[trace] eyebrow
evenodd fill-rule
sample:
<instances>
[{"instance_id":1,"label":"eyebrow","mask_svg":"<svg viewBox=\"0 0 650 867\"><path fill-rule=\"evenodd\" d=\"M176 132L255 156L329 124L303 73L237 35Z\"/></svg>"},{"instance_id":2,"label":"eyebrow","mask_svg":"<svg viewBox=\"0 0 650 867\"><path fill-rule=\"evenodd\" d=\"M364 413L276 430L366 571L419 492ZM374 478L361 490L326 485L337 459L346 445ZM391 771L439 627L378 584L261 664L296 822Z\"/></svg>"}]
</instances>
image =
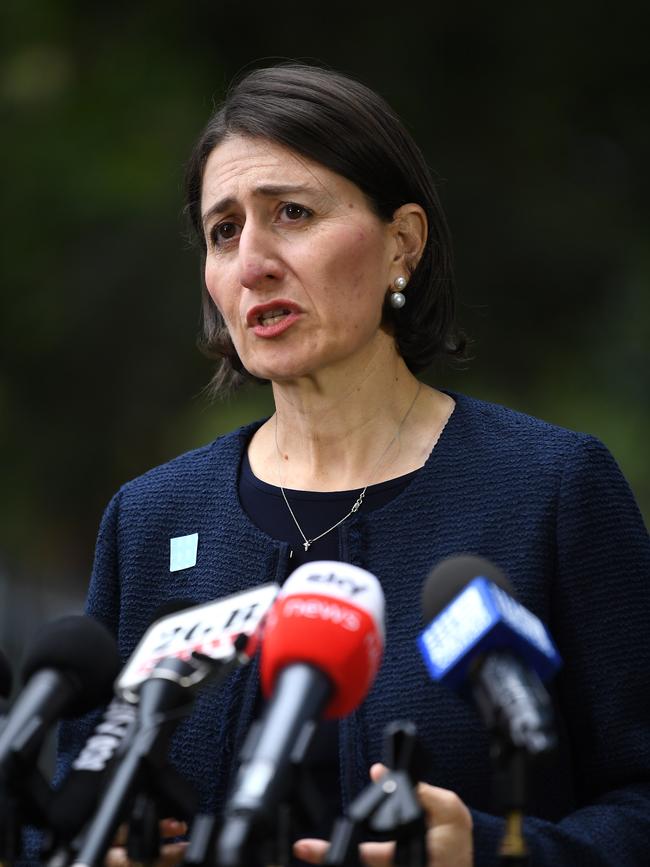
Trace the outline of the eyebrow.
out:
<instances>
[{"instance_id":1,"label":"eyebrow","mask_svg":"<svg viewBox=\"0 0 650 867\"><path fill-rule=\"evenodd\" d=\"M256 187L253 191L253 195L271 198L271 197L284 196L289 194L313 192L313 188L303 185L278 185L266 184ZM216 214L223 212L234 205L237 201L235 197L230 196L219 200L210 207L202 216L202 224L205 226L208 221Z\"/></svg>"}]
</instances>

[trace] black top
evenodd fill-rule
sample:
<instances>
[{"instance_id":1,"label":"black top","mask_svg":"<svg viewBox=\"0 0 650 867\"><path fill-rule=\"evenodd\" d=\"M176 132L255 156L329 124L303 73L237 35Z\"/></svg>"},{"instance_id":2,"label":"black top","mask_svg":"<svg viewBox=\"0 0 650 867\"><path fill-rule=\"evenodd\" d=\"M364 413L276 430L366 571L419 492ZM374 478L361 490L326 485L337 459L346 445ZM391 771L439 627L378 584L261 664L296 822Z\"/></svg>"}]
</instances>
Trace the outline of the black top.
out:
<instances>
[{"instance_id":1,"label":"black top","mask_svg":"<svg viewBox=\"0 0 650 867\"><path fill-rule=\"evenodd\" d=\"M256 526L274 539L287 542L292 546L291 571L304 563L316 560L341 560L338 529L328 533L310 546L308 551L304 550L303 540L287 507L279 487L262 481L253 474L246 451L242 461L239 482L239 497L244 510ZM309 540L319 535L342 519L350 511L363 488L349 491L323 492L302 491L285 488L286 496L305 535ZM401 493L418 472L418 470L378 484L368 486L360 510L365 514L384 505Z\"/></svg>"}]
</instances>

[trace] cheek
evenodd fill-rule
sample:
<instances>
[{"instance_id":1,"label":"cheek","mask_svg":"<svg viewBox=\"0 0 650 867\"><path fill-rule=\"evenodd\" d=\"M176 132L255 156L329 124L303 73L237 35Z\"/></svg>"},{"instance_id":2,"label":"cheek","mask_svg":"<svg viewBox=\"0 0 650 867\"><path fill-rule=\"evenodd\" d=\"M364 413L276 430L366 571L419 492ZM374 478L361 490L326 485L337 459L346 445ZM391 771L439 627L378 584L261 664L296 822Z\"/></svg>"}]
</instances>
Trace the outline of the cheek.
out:
<instances>
[{"instance_id":1,"label":"cheek","mask_svg":"<svg viewBox=\"0 0 650 867\"><path fill-rule=\"evenodd\" d=\"M353 276L370 275L379 271L381 264L383 251L377 233L371 230L357 227L352 228L343 225L328 238L329 256L329 269L339 277L347 275L348 279Z\"/></svg>"},{"instance_id":2,"label":"cheek","mask_svg":"<svg viewBox=\"0 0 650 867\"><path fill-rule=\"evenodd\" d=\"M334 264L336 271L336 281L341 289L340 296L346 308L350 307L373 320L380 317L384 294L383 255L383 249L371 232L357 230L352 235L348 235L340 247L340 254ZM360 327L353 318L349 324L356 330Z\"/></svg>"}]
</instances>

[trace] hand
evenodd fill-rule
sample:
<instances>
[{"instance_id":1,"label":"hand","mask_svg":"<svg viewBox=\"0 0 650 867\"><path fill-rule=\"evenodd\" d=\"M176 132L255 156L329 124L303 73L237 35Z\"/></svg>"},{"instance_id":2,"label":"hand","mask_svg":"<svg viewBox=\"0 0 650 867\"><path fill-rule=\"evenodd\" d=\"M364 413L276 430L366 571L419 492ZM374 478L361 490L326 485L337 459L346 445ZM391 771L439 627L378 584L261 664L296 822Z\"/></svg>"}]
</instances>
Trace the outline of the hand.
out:
<instances>
[{"instance_id":1,"label":"hand","mask_svg":"<svg viewBox=\"0 0 650 867\"><path fill-rule=\"evenodd\" d=\"M473 867L473 855L472 820L469 810L454 792L419 782L416 792L424 810L427 829L426 842L429 867ZM362 862L370 867L392 867L395 847L395 843L364 842L360 846L360 857ZM314 839L301 839L294 844L294 855L312 864L321 864L330 845L326 841ZM369 772L375 783L387 769L381 764L374 764Z\"/></svg>"},{"instance_id":2,"label":"hand","mask_svg":"<svg viewBox=\"0 0 650 867\"><path fill-rule=\"evenodd\" d=\"M127 836L127 825L121 827L111 848L105 858L104 867L129 867L130 863L125 847ZM184 842L162 844L160 851L160 856L156 863L156 867L174 867L183 860L188 843ZM171 818L160 821L160 839L180 836L187 833L187 824Z\"/></svg>"}]
</instances>

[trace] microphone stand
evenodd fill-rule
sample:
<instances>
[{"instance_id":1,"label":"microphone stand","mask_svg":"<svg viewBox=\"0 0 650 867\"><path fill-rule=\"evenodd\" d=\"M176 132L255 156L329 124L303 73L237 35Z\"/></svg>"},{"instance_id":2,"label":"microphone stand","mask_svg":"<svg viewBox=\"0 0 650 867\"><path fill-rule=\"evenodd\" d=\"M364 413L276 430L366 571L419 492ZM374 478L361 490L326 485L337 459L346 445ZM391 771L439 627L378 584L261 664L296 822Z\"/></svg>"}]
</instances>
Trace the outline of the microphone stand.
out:
<instances>
[{"instance_id":1,"label":"microphone stand","mask_svg":"<svg viewBox=\"0 0 650 867\"><path fill-rule=\"evenodd\" d=\"M355 867L359 866L358 845L364 832L369 832L372 836L396 840L395 867L427 867L426 830L423 811L415 792L415 758L417 743L415 726L412 722L391 723L385 730L384 743L385 763L389 769L377 782L372 782L350 805L345 816L336 821L333 829L331 842L324 863L333 867Z\"/></svg>"},{"instance_id":2,"label":"microphone stand","mask_svg":"<svg viewBox=\"0 0 650 867\"><path fill-rule=\"evenodd\" d=\"M146 867L153 864L159 856L160 850L160 839L157 804L151 796L141 791L136 797L129 818L129 824L126 848L129 861L136 867Z\"/></svg>"},{"instance_id":3,"label":"microphone stand","mask_svg":"<svg viewBox=\"0 0 650 867\"><path fill-rule=\"evenodd\" d=\"M493 767L496 800L505 818L505 830L498 850L499 864L505 867L526 867L531 863L523 831L523 820L528 798L528 773L531 763L553 752L557 745L552 701L538 674L509 650L489 654L474 671L471 678L473 696L490 734L490 755Z\"/></svg>"},{"instance_id":4,"label":"microphone stand","mask_svg":"<svg viewBox=\"0 0 650 867\"><path fill-rule=\"evenodd\" d=\"M503 867L529 867L530 863L529 853L523 831L523 818L527 802L528 776L530 757L526 750L514 746L498 733L493 734L490 752L494 770L494 782L496 799L505 818L505 829L498 848L499 864Z\"/></svg>"},{"instance_id":5,"label":"microphone stand","mask_svg":"<svg viewBox=\"0 0 650 867\"><path fill-rule=\"evenodd\" d=\"M195 788L171 766L166 762L160 766L149 762L144 768L142 785L136 791L132 808L129 813L126 847L129 860L134 866L143 867L154 864L159 859L161 842L159 827L159 820L166 816L175 816L182 819L195 815L197 809L198 797Z\"/></svg>"},{"instance_id":6,"label":"microphone stand","mask_svg":"<svg viewBox=\"0 0 650 867\"><path fill-rule=\"evenodd\" d=\"M292 846L295 835L294 831L297 822L299 827L312 826L317 822L321 809L322 799L307 760L307 754L318 724L312 721L305 724L293 750L291 758L292 780L288 796L278 807L275 818L275 834L268 840L265 863L269 867L290 867L293 861Z\"/></svg>"},{"instance_id":7,"label":"microphone stand","mask_svg":"<svg viewBox=\"0 0 650 867\"><path fill-rule=\"evenodd\" d=\"M229 826L232 830L226 845L221 840L221 851L226 853L230 863L256 867L290 867L293 858L292 853L293 832L295 821L303 818L312 823L318 819L321 802L317 787L305 762L305 758L318 724L312 720L304 724L296 740L290 758L288 796L279 803L271 819L251 821L248 815L229 818ZM198 814L193 822L189 843L183 862L186 867L220 867L217 842L223 829L224 822L219 822L214 815ZM259 720L251 727L240 755L240 763L246 763L252 754L261 729Z\"/></svg>"}]
</instances>

